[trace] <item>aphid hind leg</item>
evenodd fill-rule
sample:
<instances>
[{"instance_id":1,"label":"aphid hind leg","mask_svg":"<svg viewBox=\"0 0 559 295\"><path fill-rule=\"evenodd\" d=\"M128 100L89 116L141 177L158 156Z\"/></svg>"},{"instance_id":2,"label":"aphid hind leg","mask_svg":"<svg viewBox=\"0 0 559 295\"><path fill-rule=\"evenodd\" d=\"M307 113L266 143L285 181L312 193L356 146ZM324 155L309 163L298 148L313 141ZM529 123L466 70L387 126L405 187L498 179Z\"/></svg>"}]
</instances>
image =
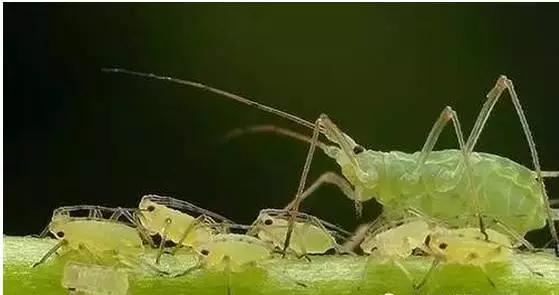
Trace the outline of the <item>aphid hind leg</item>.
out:
<instances>
[{"instance_id":1,"label":"aphid hind leg","mask_svg":"<svg viewBox=\"0 0 559 295\"><path fill-rule=\"evenodd\" d=\"M480 208L480 201L475 184L474 185L473 173L470 160L470 156L471 152L466 149L464 138L460 122L457 113L449 106L444 108L439 117L433 126L421 151L418 161L418 166L417 171L420 173L426 162L430 153L431 153L441 133L448 123L448 122L452 122L459 145L460 150L462 154L464 162L466 175L470 192L474 199L474 206L478 217L480 230L484 235L487 241L488 237Z\"/></svg>"},{"instance_id":2,"label":"aphid hind leg","mask_svg":"<svg viewBox=\"0 0 559 295\"><path fill-rule=\"evenodd\" d=\"M63 239L64 240L61 240L46 253L43 255L41 259L37 262L33 263L32 268L33 268L43 263L51 256L56 253L57 250L67 243L67 241Z\"/></svg>"},{"instance_id":3,"label":"aphid hind leg","mask_svg":"<svg viewBox=\"0 0 559 295\"><path fill-rule=\"evenodd\" d=\"M557 256L559 256L559 238L555 224L553 220L548 197L543 179L545 173L542 172L534 139L524 112L517 94L514 88L513 82L505 76L501 75L494 86L487 95L487 99L482 107L470 134L466 144L466 148L469 152L473 150L486 123L495 105L505 90L507 90L511 99L520 122L531 153L533 165L537 176L544 205L544 210L546 214L551 235L556 245L555 250ZM550 173L554 178L555 173Z\"/></svg>"},{"instance_id":4,"label":"aphid hind leg","mask_svg":"<svg viewBox=\"0 0 559 295\"><path fill-rule=\"evenodd\" d=\"M290 216L288 222L288 228L285 239L283 249L282 257L285 257L290 241L294 226L295 218L299 210L300 205L302 201L301 197L305 188L305 185L308 175L313 158L316 147L318 141L318 137L320 132L320 124L323 119L328 117L322 113L316 121L315 121L312 139L309 148L306 159L301 176L299 184L295 198L292 203L293 205L288 212Z\"/></svg>"}]
</instances>

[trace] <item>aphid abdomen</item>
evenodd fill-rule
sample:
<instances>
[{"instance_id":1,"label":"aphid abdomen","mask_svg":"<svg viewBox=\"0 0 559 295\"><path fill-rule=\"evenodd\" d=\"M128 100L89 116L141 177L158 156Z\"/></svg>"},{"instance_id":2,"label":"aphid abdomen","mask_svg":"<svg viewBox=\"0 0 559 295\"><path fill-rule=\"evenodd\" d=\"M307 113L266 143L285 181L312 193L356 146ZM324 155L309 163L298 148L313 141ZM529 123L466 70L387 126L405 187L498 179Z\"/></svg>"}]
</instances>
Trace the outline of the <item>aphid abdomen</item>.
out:
<instances>
[{"instance_id":1,"label":"aphid abdomen","mask_svg":"<svg viewBox=\"0 0 559 295\"><path fill-rule=\"evenodd\" d=\"M87 247L90 251L105 252L112 252L116 251L125 254L135 255L143 252L143 243L136 229L120 223L108 221L90 220L74 220L68 222L62 226L60 226L60 230L64 231L64 238L68 241L68 245L72 248L79 249L80 245Z\"/></svg>"},{"instance_id":2,"label":"aphid abdomen","mask_svg":"<svg viewBox=\"0 0 559 295\"><path fill-rule=\"evenodd\" d=\"M384 206L387 216L394 218L403 217L407 208L412 207L432 217L444 220L457 226L478 225L476 198L468 184L466 171L463 163L461 151L456 150L433 151L420 171L417 167L418 153L409 154L398 152L385 153L384 173L380 173L377 189L379 202ZM473 175L472 181L479 199L479 213L497 219L518 233L523 234L530 230L541 228L546 224L542 201L535 175L531 170L508 159L496 155L483 153L471 153L471 160Z\"/></svg>"},{"instance_id":3,"label":"aphid abdomen","mask_svg":"<svg viewBox=\"0 0 559 295\"><path fill-rule=\"evenodd\" d=\"M546 223L545 211L541 193L536 177L535 173L529 169L510 160L496 155L491 154L479 153L479 155L482 160L477 163L474 170L475 178L479 185L478 189L479 193L482 212L488 216L497 218L501 222L522 235L528 231L544 227Z\"/></svg>"}]
</instances>

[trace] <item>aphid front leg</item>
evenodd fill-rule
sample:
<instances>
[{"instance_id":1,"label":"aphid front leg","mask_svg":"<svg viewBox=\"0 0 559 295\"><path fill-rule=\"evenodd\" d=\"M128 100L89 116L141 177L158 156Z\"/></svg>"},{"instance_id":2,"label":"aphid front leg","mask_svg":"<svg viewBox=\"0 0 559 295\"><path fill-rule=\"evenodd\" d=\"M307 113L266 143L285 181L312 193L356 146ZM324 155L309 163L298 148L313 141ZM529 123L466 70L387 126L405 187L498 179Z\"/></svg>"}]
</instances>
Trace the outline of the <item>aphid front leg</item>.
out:
<instances>
[{"instance_id":1,"label":"aphid front leg","mask_svg":"<svg viewBox=\"0 0 559 295\"><path fill-rule=\"evenodd\" d=\"M43 256L39 261L34 263L32 266L33 268L45 262L51 255L55 254L57 250L67 243L67 241L63 239L62 239L46 253Z\"/></svg>"},{"instance_id":2,"label":"aphid front leg","mask_svg":"<svg viewBox=\"0 0 559 295\"><path fill-rule=\"evenodd\" d=\"M438 259L434 259L434 260L431 266L427 272L419 283L414 285L414 289L416 290L420 290L428 281L430 278L432 274L438 267L441 261Z\"/></svg>"},{"instance_id":3,"label":"aphid front leg","mask_svg":"<svg viewBox=\"0 0 559 295\"><path fill-rule=\"evenodd\" d=\"M319 176L300 196L301 202L303 201L317 190L324 184L332 184L338 187L349 199L354 200L354 193L352 187L347 180L338 174L332 171L328 171ZM292 200L285 208L285 210L289 210L293 207L295 200Z\"/></svg>"},{"instance_id":4,"label":"aphid front leg","mask_svg":"<svg viewBox=\"0 0 559 295\"><path fill-rule=\"evenodd\" d=\"M320 133L320 124L327 116L322 113L316 121L315 121L312 139L309 148L297 191L293 204L289 211L290 216L288 222L288 228L285 241L284 242L282 257L285 257L287 249L288 249L295 222L295 218L299 210L300 205L302 201L301 197L305 188L305 184L312 161L318 140L318 137Z\"/></svg>"},{"instance_id":5,"label":"aphid front leg","mask_svg":"<svg viewBox=\"0 0 559 295\"><path fill-rule=\"evenodd\" d=\"M544 174L541 169L535 143L527 120L513 85L512 81L505 76L500 76L492 90L487 95L487 99L480 112L468 139L466 145L467 152L471 152L474 148L493 108L499 99L505 89L508 90L510 97L520 121L526 139L530 150L533 164L538 180L545 210L547 217L551 235L556 245L555 249L557 257L559 254L559 239L556 227L553 221L552 214L550 207L549 201L543 180Z\"/></svg>"},{"instance_id":6,"label":"aphid front leg","mask_svg":"<svg viewBox=\"0 0 559 295\"><path fill-rule=\"evenodd\" d=\"M429 155L432 151L441 133L448 122L452 122L454 127L455 132L463 158L466 172L466 175L470 192L474 199L474 204L479 222L480 231L484 234L487 241L489 237L486 232L486 228L481 214L480 201L476 186L473 182L473 172L470 160L471 151L467 151L462 130L457 114L450 106L446 106L441 113L438 119L433 126L421 151L418 161L417 173L421 173L422 169L427 161Z\"/></svg>"}]
</instances>

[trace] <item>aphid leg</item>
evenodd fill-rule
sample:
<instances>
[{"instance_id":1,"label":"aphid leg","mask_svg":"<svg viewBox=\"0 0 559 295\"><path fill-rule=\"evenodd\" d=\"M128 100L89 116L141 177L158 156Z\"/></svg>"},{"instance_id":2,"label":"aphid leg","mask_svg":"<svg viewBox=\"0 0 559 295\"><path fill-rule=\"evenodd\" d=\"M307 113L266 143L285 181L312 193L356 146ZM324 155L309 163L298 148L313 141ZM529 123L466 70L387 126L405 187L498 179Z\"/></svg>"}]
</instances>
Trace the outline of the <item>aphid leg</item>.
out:
<instances>
[{"instance_id":1,"label":"aphid leg","mask_svg":"<svg viewBox=\"0 0 559 295\"><path fill-rule=\"evenodd\" d=\"M361 273L361 277L360 279L355 281L353 291L352 293L356 294L360 294L362 293L361 290L363 284L366 280L369 269L370 263L371 265L372 256L369 255L365 260L364 267L363 265L363 270Z\"/></svg>"},{"instance_id":2,"label":"aphid leg","mask_svg":"<svg viewBox=\"0 0 559 295\"><path fill-rule=\"evenodd\" d=\"M310 225L313 225L319 228L326 233L327 233L331 240L335 246L334 250L335 250L337 254L347 253L350 254L355 255L354 251L349 251L349 253L345 248L340 245L339 245L334 237L323 224L319 219L313 216L309 216L310 218Z\"/></svg>"},{"instance_id":3,"label":"aphid leg","mask_svg":"<svg viewBox=\"0 0 559 295\"><path fill-rule=\"evenodd\" d=\"M509 226L502 222L497 218L496 217L492 217L493 220L496 225L508 234L513 237L516 241L521 243L524 246L531 252L537 252L537 249L528 241L521 235L517 233L514 229L510 228ZM508 245L502 245L505 246L510 246Z\"/></svg>"},{"instance_id":4,"label":"aphid leg","mask_svg":"<svg viewBox=\"0 0 559 295\"><path fill-rule=\"evenodd\" d=\"M266 271L274 274L279 277L281 277L288 280L294 284L301 287L306 288L308 287L308 284L292 278L283 273L280 272L272 269L273 268L267 268Z\"/></svg>"},{"instance_id":5,"label":"aphid leg","mask_svg":"<svg viewBox=\"0 0 559 295\"><path fill-rule=\"evenodd\" d=\"M226 279L227 295L232 295L231 282L231 260L229 256L227 255L223 257L223 260L225 264L224 272L225 270Z\"/></svg>"},{"instance_id":6,"label":"aphid leg","mask_svg":"<svg viewBox=\"0 0 559 295\"><path fill-rule=\"evenodd\" d=\"M410 273L405 267L405 266L398 261L394 259L392 259L392 263L403 272L412 285L413 285L414 281L413 278Z\"/></svg>"},{"instance_id":7,"label":"aphid leg","mask_svg":"<svg viewBox=\"0 0 559 295\"><path fill-rule=\"evenodd\" d=\"M480 265L479 267L487 280L492 287L495 288L496 288L496 284L495 283L489 276L484 266Z\"/></svg>"},{"instance_id":8,"label":"aphid leg","mask_svg":"<svg viewBox=\"0 0 559 295\"><path fill-rule=\"evenodd\" d=\"M222 142L226 142L246 134L257 133L274 133L301 141L306 142L310 144L312 142L312 138L308 136L294 131L289 129L280 127L273 125L257 125L253 126L249 126L242 128L237 128L232 130L225 134L222 138ZM323 150L325 150L328 145L318 139L317 146Z\"/></svg>"},{"instance_id":9,"label":"aphid leg","mask_svg":"<svg viewBox=\"0 0 559 295\"><path fill-rule=\"evenodd\" d=\"M55 254L58 249L67 243L67 241L63 239L63 240L60 241L54 246L46 253L43 256L39 261L34 263L32 266L33 268L45 262L51 255Z\"/></svg>"},{"instance_id":10,"label":"aphid leg","mask_svg":"<svg viewBox=\"0 0 559 295\"><path fill-rule=\"evenodd\" d=\"M167 236L169 228L172 222L173 221L169 218L165 219L165 224L161 232L161 239L157 254L155 261L155 264L159 264L160 258L163 253L164 247L167 240Z\"/></svg>"},{"instance_id":11,"label":"aphid leg","mask_svg":"<svg viewBox=\"0 0 559 295\"><path fill-rule=\"evenodd\" d=\"M430 278L430 277L434 271L438 266L440 264L440 260L439 259L435 259L427 272L419 283L414 285L414 289L418 290L422 288L428 281Z\"/></svg>"},{"instance_id":12,"label":"aphid leg","mask_svg":"<svg viewBox=\"0 0 559 295\"><path fill-rule=\"evenodd\" d=\"M205 217L204 215L200 215L191 222L190 224L185 230L176 244L176 245L172 251L172 254L174 254L182 244L184 241L188 236L195 228L204 218Z\"/></svg>"},{"instance_id":13,"label":"aphid leg","mask_svg":"<svg viewBox=\"0 0 559 295\"><path fill-rule=\"evenodd\" d=\"M480 230L488 241L488 237L481 213L480 206L480 199L476 187L473 182L473 172L470 161L470 156L471 152L466 147L461 126L457 113L448 105L441 113L438 119L433 126L421 151L418 161L418 171L420 171L424 166L429 155L432 151L442 131L449 121L453 123L455 132L463 158L465 167L468 184L469 188L474 200L474 206L476 209Z\"/></svg>"},{"instance_id":14,"label":"aphid leg","mask_svg":"<svg viewBox=\"0 0 559 295\"><path fill-rule=\"evenodd\" d=\"M345 178L334 172L328 171L319 176L300 196L301 202L305 200L309 196L312 194L324 184L332 184L338 187L349 199L354 200L354 194L352 186L348 182ZM295 200L292 200L285 208L286 211L293 207Z\"/></svg>"},{"instance_id":15,"label":"aphid leg","mask_svg":"<svg viewBox=\"0 0 559 295\"><path fill-rule=\"evenodd\" d=\"M466 144L467 151L472 152L494 106L497 102L505 89L507 89L517 114L530 150L533 164L538 180L548 222L551 235L555 243L556 256L559 256L559 238L555 224L553 221L552 214L543 178L544 173L542 173L536 146L527 120L518 97L514 88L512 81L502 74L498 79L495 85L487 95L487 99L484 104L473 127Z\"/></svg>"},{"instance_id":16,"label":"aphid leg","mask_svg":"<svg viewBox=\"0 0 559 295\"><path fill-rule=\"evenodd\" d=\"M143 226L139 219L138 214L137 215L138 210L135 210L131 217L128 215L133 221L133 225L134 223L138 232L144 241L148 243L150 247L155 248L156 246L152 238L149 234L147 229Z\"/></svg>"},{"instance_id":17,"label":"aphid leg","mask_svg":"<svg viewBox=\"0 0 559 295\"><path fill-rule=\"evenodd\" d=\"M312 139L307 155L306 159L301 176L299 184L295 198L293 202L293 205L288 212L289 212L290 216L288 222L288 229L286 234L286 238L284 242L282 257L285 257L290 241L294 226L295 218L299 210L300 204L302 200L301 196L305 188L305 184L315 151L316 145L320 131L320 122L327 118L325 114L321 114L317 120L315 121Z\"/></svg>"}]
</instances>

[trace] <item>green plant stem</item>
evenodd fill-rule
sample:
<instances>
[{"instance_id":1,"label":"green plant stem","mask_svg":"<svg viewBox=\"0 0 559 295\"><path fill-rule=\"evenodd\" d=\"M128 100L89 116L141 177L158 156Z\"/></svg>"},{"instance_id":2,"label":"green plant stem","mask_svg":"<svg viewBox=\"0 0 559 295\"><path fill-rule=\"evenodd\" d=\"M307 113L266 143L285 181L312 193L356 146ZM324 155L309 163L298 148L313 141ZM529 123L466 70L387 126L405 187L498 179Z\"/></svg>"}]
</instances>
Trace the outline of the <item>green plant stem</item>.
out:
<instances>
[{"instance_id":1,"label":"green plant stem","mask_svg":"<svg viewBox=\"0 0 559 295\"><path fill-rule=\"evenodd\" d=\"M383 262L360 256L316 256L309 262L303 259L286 259L276 258L254 266L247 267L246 271L231 274L231 289L233 294L386 294L414 294L413 286L404 273L391 262ZM559 260L550 253L515 254L509 264L486 265L487 274L497 286L492 288L483 272L478 267L472 266L442 264L423 288L415 293L429 294L559 294ZM52 256L46 263L35 268L31 268L32 264L40 259L57 241L27 237L4 237L4 294L64 294L68 292L60 285L64 264L73 257L69 255ZM130 274L130 294L227 294L227 277L223 271L208 270L200 269L176 278L154 276L149 271ZM416 282L420 281L431 265L433 259L426 257L415 257L401 262ZM160 267L167 270L183 270L193 265L192 255L179 254L175 256L164 255ZM143 258L150 261L154 256L154 251L149 250ZM527 266L541 274L543 278L531 273Z\"/></svg>"}]
</instances>

